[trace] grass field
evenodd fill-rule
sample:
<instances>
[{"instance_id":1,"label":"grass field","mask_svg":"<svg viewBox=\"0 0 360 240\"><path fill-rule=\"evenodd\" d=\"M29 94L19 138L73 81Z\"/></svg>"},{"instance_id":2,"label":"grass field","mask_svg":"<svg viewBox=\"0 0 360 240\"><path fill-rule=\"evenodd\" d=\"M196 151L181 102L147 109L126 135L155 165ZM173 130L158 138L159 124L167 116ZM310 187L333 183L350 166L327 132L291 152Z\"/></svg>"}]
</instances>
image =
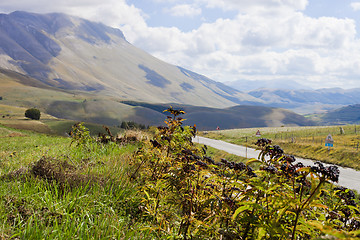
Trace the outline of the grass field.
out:
<instances>
[{"instance_id":1,"label":"grass field","mask_svg":"<svg viewBox=\"0 0 360 240\"><path fill-rule=\"evenodd\" d=\"M125 175L124 169L128 158L137 147L136 145L125 145L120 148L111 144L105 145L91 145L91 151L86 148L77 147L75 143L71 145L71 138L52 136L0 126L0 206L0 239L118 239L128 239L134 237L141 239L143 236L135 231L140 226L131 225L131 219L127 219L126 208L122 200L129 197L134 192L135 186L130 185Z\"/></svg>"},{"instance_id":2,"label":"grass field","mask_svg":"<svg viewBox=\"0 0 360 240\"><path fill-rule=\"evenodd\" d=\"M133 217L138 210L137 185L130 182L126 170L129 160L140 145L134 143L120 146L113 144L100 145L96 144L90 144L85 147L79 146L75 143L71 143L71 138L38 133L31 131L11 128L0 124L0 239L150 239L154 236L143 230L147 225ZM68 127L69 122L57 120L46 123L50 128L63 130ZM232 156L212 148L209 152L211 156L218 159L226 157L232 160ZM242 158L233 155L233 159L241 160Z\"/></svg>"},{"instance_id":3,"label":"grass field","mask_svg":"<svg viewBox=\"0 0 360 240\"><path fill-rule=\"evenodd\" d=\"M360 170L360 126L352 125L348 125L344 126L323 126L301 127L258 128L227 130L204 132L202 134L207 137L222 140L236 144L245 145L252 147L256 147L254 143L260 138L256 136L256 132L259 130L261 134L261 138L267 138L272 140L274 145L278 145L283 148L285 152L299 157L312 159L335 164ZM329 134L331 134L334 140L334 146L328 152L328 147L325 147L325 139Z\"/></svg>"}]
</instances>

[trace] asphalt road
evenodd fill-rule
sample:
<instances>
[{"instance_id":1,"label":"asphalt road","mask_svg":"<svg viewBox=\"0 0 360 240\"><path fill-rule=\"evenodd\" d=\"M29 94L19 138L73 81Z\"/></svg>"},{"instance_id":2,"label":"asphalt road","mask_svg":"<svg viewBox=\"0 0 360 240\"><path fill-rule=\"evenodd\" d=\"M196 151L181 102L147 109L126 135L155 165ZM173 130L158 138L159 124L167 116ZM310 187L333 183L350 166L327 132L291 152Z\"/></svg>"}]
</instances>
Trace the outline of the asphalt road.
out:
<instances>
[{"instance_id":1,"label":"asphalt road","mask_svg":"<svg viewBox=\"0 0 360 240\"><path fill-rule=\"evenodd\" d=\"M260 151L250 148L229 143L223 141L206 138L204 137L196 136L193 140L193 142L202 144L210 146L217 149L225 151L232 154L244 157L251 158L258 158ZM350 168L346 168L338 166L340 173L339 180L338 184L345 187L356 190L360 193L360 172ZM304 165L313 165L314 161L308 159L304 159L296 157L297 161L304 163ZM328 166L328 163L323 165Z\"/></svg>"}]
</instances>

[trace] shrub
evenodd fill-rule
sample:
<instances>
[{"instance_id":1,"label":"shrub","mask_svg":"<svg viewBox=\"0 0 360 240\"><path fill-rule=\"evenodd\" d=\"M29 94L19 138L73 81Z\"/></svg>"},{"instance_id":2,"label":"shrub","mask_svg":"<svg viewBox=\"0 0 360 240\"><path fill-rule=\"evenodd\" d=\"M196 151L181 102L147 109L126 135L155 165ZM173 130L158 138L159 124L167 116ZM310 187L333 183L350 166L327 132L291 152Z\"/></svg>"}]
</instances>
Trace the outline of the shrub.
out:
<instances>
[{"instance_id":1,"label":"shrub","mask_svg":"<svg viewBox=\"0 0 360 240\"><path fill-rule=\"evenodd\" d=\"M121 126L120 124L120 128L125 129L144 129L148 128L143 124L140 124L133 121L122 121Z\"/></svg>"},{"instance_id":2,"label":"shrub","mask_svg":"<svg viewBox=\"0 0 360 240\"><path fill-rule=\"evenodd\" d=\"M34 108L29 108L31 109L27 109L25 112L25 117L35 120L39 120L41 115L40 111L38 109Z\"/></svg>"},{"instance_id":3,"label":"shrub","mask_svg":"<svg viewBox=\"0 0 360 240\"><path fill-rule=\"evenodd\" d=\"M159 126L153 138L145 143L136 153L129 170L130 179L137 182L140 191L142 216L150 223L146 230L153 233L159 238L167 237L177 239L316 239L324 237L335 236L342 239L358 239L360 232L359 203L352 191L344 188L334 188L331 182L338 182L339 172L336 166L325 166L317 161L314 166L306 166L301 163L295 163L295 158L286 154L278 145L271 145L271 140L259 139L257 144L261 152L259 159L250 159L247 164L234 162L223 159L218 162L206 156L207 149L193 144L192 139L196 133L196 127L182 126L183 119L178 116L185 113L183 111L170 108L166 110L172 114L165 122L166 126Z\"/></svg>"}]
</instances>

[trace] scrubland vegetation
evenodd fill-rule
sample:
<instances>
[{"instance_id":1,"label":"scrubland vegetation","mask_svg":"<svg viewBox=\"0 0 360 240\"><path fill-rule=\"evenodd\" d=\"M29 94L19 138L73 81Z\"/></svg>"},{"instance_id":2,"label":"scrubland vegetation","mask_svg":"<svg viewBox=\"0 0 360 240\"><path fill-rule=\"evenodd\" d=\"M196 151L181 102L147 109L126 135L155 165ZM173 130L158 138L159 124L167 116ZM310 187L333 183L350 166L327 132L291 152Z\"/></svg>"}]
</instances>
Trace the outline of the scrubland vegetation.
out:
<instances>
[{"instance_id":1,"label":"scrubland vegetation","mask_svg":"<svg viewBox=\"0 0 360 240\"><path fill-rule=\"evenodd\" d=\"M263 150L261 158L246 161L193 143L192 138L196 133L196 126L183 126L182 111L169 108L171 115L167 118L165 126L150 129L145 132L129 131L119 135L112 134L110 128L95 138L83 124L75 124L69 138L52 136L17 130L0 125L0 238L5 239L359 239L360 233L359 198L352 190L332 186L340 176L335 166L324 167L320 162L311 167L293 163L293 157L286 155L281 148L262 138L257 141L257 147ZM270 160L265 160L264 155L270 156Z\"/></svg>"}]
</instances>

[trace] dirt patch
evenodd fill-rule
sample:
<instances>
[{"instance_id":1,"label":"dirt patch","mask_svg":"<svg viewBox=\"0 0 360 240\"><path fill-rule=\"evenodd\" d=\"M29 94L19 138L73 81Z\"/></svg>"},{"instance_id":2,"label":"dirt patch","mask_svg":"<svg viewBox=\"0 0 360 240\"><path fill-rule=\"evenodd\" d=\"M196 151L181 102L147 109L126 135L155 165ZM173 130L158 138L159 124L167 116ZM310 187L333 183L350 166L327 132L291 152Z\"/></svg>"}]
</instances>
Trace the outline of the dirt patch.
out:
<instances>
[{"instance_id":1,"label":"dirt patch","mask_svg":"<svg viewBox=\"0 0 360 240\"><path fill-rule=\"evenodd\" d=\"M28 135L20 133L19 133L13 132L15 133L11 133L5 137L24 137L28 136Z\"/></svg>"},{"instance_id":2,"label":"dirt patch","mask_svg":"<svg viewBox=\"0 0 360 240\"><path fill-rule=\"evenodd\" d=\"M28 130L40 133L45 133L49 134L52 133L52 130L45 124L39 121L23 119L15 119L7 121L2 121L2 124L5 126L16 129L24 130Z\"/></svg>"},{"instance_id":3,"label":"dirt patch","mask_svg":"<svg viewBox=\"0 0 360 240\"><path fill-rule=\"evenodd\" d=\"M86 175L79 173L74 165L70 164L66 161L58 161L54 159L43 157L38 161L34 163L29 172L35 177L44 179L48 181L53 181L57 182L61 186L68 186L71 188L81 185L91 184L96 183L100 183L102 182L100 178L90 175Z\"/></svg>"}]
</instances>

